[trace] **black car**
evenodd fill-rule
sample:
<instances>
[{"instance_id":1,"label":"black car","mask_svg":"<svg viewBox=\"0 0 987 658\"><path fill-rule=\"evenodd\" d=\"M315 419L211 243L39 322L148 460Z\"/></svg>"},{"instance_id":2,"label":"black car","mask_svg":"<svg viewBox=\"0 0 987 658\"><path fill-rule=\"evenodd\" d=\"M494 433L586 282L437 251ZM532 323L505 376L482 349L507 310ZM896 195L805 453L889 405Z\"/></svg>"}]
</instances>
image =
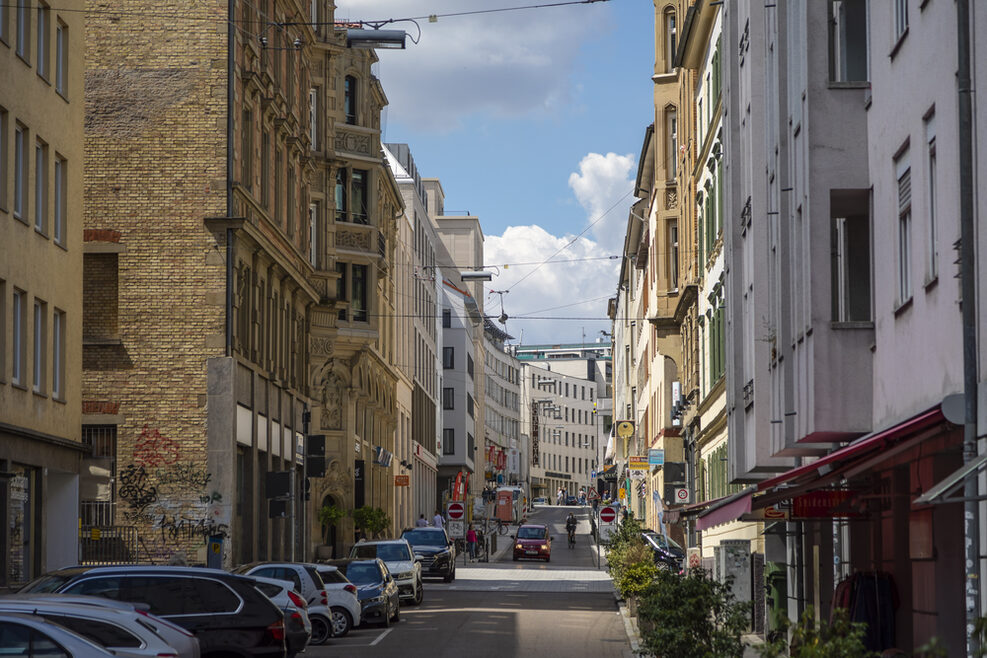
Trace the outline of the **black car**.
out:
<instances>
[{"instance_id":1,"label":"black car","mask_svg":"<svg viewBox=\"0 0 987 658\"><path fill-rule=\"evenodd\" d=\"M214 569L183 567L123 566L90 567L76 566L51 572L26 585L19 591L38 593L61 593L98 596L123 601L147 604L151 613L180 625L195 635L200 644L201 658L240 656L282 658L286 655L285 626L282 611L255 587L255 580Z\"/></svg>"},{"instance_id":2,"label":"black car","mask_svg":"<svg viewBox=\"0 0 987 658\"><path fill-rule=\"evenodd\" d=\"M685 556L685 552L680 545L673 540L667 539L663 534L652 531L645 531L641 533L645 543L652 551L655 563L659 568L666 569L676 572L682 571Z\"/></svg>"},{"instance_id":3,"label":"black car","mask_svg":"<svg viewBox=\"0 0 987 658\"><path fill-rule=\"evenodd\" d=\"M455 543L448 536L444 528L428 527L420 527L412 529L405 529L400 538L407 540L411 546L416 558L420 557L422 566L422 576L434 576L441 577L447 582L451 582L455 579L456 571L456 552Z\"/></svg>"},{"instance_id":4,"label":"black car","mask_svg":"<svg viewBox=\"0 0 987 658\"><path fill-rule=\"evenodd\" d=\"M579 499L576 496L570 495L566 497L565 505L570 506L575 506L580 505Z\"/></svg>"},{"instance_id":5,"label":"black car","mask_svg":"<svg viewBox=\"0 0 987 658\"><path fill-rule=\"evenodd\" d=\"M400 607L399 590L386 565L379 559L348 558L327 561L331 565L337 567L358 590L358 598L360 602L362 620L367 623L376 623L388 627L393 622L399 621Z\"/></svg>"}]
</instances>

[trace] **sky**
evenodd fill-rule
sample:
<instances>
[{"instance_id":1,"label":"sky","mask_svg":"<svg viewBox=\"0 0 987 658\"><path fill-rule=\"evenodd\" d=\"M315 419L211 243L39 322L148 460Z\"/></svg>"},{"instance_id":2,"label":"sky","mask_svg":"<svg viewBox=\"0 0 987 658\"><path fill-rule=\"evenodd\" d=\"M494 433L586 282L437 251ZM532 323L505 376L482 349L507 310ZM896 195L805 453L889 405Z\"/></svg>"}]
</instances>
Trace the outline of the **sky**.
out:
<instances>
[{"instance_id":1,"label":"sky","mask_svg":"<svg viewBox=\"0 0 987 658\"><path fill-rule=\"evenodd\" d=\"M653 116L654 8L649 0L613 0L457 16L445 14L549 4L558 0L337 0L337 21L418 18L416 22L395 22L385 29L405 29L418 43L408 40L406 50L380 50L377 72L389 102L382 119L383 142L408 144L421 176L440 179L445 195L445 214L472 214L479 218L484 235L485 264L495 273L483 300L487 316L509 315L504 329L523 345L594 342L610 329L605 303L615 294L623 240L642 141Z\"/></svg>"}]
</instances>

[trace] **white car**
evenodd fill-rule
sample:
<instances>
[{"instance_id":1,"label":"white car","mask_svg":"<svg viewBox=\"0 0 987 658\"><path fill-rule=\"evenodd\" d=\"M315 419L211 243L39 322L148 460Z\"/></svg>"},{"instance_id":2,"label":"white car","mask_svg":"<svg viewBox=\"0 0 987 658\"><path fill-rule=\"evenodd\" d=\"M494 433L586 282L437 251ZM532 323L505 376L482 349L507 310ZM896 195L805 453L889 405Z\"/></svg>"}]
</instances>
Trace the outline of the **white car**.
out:
<instances>
[{"instance_id":1,"label":"white car","mask_svg":"<svg viewBox=\"0 0 987 658\"><path fill-rule=\"evenodd\" d=\"M410 599L411 604L418 605L423 601L423 592L421 568L421 561L416 559L410 544L404 539L361 541L353 546L349 557L353 558L368 559L378 558L385 563L399 589L399 595L401 599Z\"/></svg>"},{"instance_id":2,"label":"white car","mask_svg":"<svg viewBox=\"0 0 987 658\"><path fill-rule=\"evenodd\" d=\"M362 607L358 598L358 590L336 566L320 564L316 568L322 578L327 596L332 628L332 637L339 637L345 636L351 628L359 626L362 622Z\"/></svg>"}]
</instances>

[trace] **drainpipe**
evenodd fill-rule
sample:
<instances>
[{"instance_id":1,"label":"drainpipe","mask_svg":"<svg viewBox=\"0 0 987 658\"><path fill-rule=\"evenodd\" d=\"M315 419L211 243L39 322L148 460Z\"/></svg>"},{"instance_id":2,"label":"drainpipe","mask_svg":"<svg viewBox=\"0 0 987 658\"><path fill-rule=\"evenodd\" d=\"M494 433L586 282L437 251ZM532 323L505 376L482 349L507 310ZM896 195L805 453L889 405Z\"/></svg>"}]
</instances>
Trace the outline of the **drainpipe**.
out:
<instances>
[{"instance_id":1,"label":"drainpipe","mask_svg":"<svg viewBox=\"0 0 987 658\"><path fill-rule=\"evenodd\" d=\"M235 45L235 0L228 0L228 42L227 65L227 118L226 137L227 141L226 174L226 216L229 221L233 215L234 118L233 113L234 103ZM233 350L233 330L232 313L233 307L234 265L234 229L226 228L226 288L225 311L225 357L231 357Z\"/></svg>"},{"instance_id":2,"label":"drainpipe","mask_svg":"<svg viewBox=\"0 0 987 658\"><path fill-rule=\"evenodd\" d=\"M965 409L963 450L964 462L968 463L977 457L977 396L978 376L977 369L975 238L973 195L972 114L970 58L970 13L969 0L957 0L958 60L957 86L958 100L958 136L960 192L962 323ZM980 616L980 569L978 477L967 477L964 487L965 582L967 656L980 655L980 642L974 631L976 622Z\"/></svg>"}]
</instances>

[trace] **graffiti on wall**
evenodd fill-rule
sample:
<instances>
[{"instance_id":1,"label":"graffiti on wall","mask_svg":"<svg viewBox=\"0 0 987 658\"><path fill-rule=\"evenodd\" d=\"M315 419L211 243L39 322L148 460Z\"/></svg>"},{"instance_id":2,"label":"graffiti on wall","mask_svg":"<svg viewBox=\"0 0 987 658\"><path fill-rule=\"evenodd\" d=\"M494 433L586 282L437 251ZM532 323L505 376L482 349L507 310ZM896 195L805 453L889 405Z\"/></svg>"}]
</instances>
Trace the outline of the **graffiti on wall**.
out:
<instances>
[{"instance_id":1,"label":"graffiti on wall","mask_svg":"<svg viewBox=\"0 0 987 658\"><path fill-rule=\"evenodd\" d=\"M174 441L161 435L157 429L150 428L145 424L135 447L134 458L137 463L149 467L175 464L179 459L179 447Z\"/></svg>"}]
</instances>

